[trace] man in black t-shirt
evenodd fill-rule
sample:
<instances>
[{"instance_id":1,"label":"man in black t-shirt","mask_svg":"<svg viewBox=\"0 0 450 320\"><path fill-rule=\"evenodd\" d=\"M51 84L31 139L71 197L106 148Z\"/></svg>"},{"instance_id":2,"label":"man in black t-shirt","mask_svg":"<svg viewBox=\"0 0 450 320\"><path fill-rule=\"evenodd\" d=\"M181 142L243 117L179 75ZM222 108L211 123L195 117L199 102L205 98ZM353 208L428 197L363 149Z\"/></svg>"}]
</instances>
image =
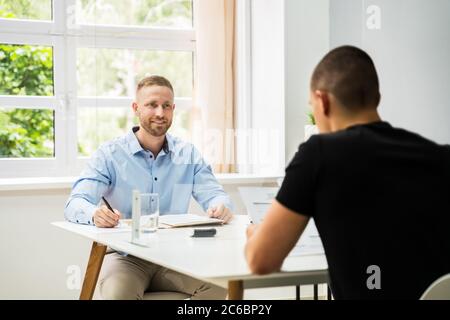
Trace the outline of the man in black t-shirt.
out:
<instances>
[{"instance_id":1,"label":"man in black t-shirt","mask_svg":"<svg viewBox=\"0 0 450 320\"><path fill-rule=\"evenodd\" d=\"M314 219L323 243L329 267L331 289L336 299L418 299L432 282L450 271L450 147L439 145L416 134L394 127L380 119L377 110L380 100L378 76L372 60L365 52L355 47L345 46L333 50L324 57L314 71L311 81L310 103L320 132L302 144L286 170L286 176L275 200L261 225L248 227L247 234L246 256L250 269L257 274L265 274L279 270L285 258L296 243L311 217Z\"/></svg>"}]
</instances>

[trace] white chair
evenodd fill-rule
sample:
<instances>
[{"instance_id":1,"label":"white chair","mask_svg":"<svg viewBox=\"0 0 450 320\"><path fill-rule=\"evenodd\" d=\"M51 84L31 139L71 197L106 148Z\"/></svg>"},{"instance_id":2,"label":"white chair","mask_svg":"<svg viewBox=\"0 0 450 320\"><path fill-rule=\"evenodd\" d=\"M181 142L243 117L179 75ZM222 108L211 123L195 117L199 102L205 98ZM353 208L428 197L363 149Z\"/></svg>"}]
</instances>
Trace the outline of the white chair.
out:
<instances>
[{"instance_id":1,"label":"white chair","mask_svg":"<svg viewBox=\"0 0 450 320\"><path fill-rule=\"evenodd\" d=\"M420 300L450 300L450 274L448 274L441 277L432 283L424 293L421 297Z\"/></svg>"}]
</instances>

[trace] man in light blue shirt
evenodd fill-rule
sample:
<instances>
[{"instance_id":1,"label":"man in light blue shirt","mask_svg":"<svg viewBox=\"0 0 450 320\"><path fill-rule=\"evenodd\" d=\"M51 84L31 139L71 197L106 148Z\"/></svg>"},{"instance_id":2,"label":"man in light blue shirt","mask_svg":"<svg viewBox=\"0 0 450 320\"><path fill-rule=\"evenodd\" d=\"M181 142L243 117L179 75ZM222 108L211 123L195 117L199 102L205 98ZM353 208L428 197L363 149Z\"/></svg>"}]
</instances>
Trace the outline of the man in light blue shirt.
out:
<instances>
[{"instance_id":1,"label":"man in light blue shirt","mask_svg":"<svg viewBox=\"0 0 450 320\"><path fill-rule=\"evenodd\" d=\"M167 132L171 125L175 106L173 87L167 79L157 76L150 76L140 81L136 93L136 101L131 105L141 124L126 135L106 143L99 148L80 177L75 183L65 209L65 218L73 222L107 228L116 226L121 218L131 218L131 208L132 190L136 189L143 193L158 193L160 198L160 214L182 214L187 213L192 195L196 200L211 217L216 217L228 222L232 217L232 205L230 199L219 184L213 174L210 166L206 164L199 152L193 145L171 136ZM159 292L164 285L167 291L183 293L193 298L205 299L209 298L224 299L226 293L224 289L207 284L134 257L115 254L108 255L105 259L100 277L99 287L101 296L106 299L135 299L143 298L144 293L152 290L152 284L157 284ZM108 200L115 212L110 211L106 206L99 204L103 195Z\"/></svg>"},{"instance_id":2,"label":"man in light blue shirt","mask_svg":"<svg viewBox=\"0 0 450 320\"><path fill-rule=\"evenodd\" d=\"M103 195L107 199L111 206L119 211L122 218L131 218L131 206L132 190L137 189L144 193L158 193L160 198L160 214L180 214L187 213L191 195L206 211L210 208L221 207L231 209L230 199L213 175L211 169L202 158L199 152L192 144L188 144L166 133L166 140L161 151L156 156L142 147L136 135L141 129L136 127L126 135L104 144L94 154L87 167L75 183L65 211L66 218L70 221L83 224L93 224L94 215ZM96 221L96 225L103 227L102 221ZM213 216L223 217L218 212Z\"/></svg>"}]
</instances>

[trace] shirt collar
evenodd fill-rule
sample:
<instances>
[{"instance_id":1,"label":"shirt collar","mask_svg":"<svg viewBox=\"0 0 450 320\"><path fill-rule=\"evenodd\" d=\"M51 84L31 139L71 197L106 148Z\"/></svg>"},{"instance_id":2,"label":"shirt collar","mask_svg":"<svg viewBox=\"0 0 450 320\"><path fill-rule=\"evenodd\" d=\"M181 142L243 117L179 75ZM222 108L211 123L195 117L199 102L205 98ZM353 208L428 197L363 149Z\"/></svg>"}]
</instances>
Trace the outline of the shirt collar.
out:
<instances>
[{"instance_id":1,"label":"shirt collar","mask_svg":"<svg viewBox=\"0 0 450 320\"><path fill-rule=\"evenodd\" d=\"M139 127L133 127L132 129L127 135L126 139L128 143L129 150L132 155L134 155L144 150L140 144L135 134L139 129Z\"/></svg>"},{"instance_id":2,"label":"shirt collar","mask_svg":"<svg viewBox=\"0 0 450 320\"><path fill-rule=\"evenodd\" d=\"M392 126L388 122L380 120L381 121L377 121L368 123L353 125L346 128L348 131L348 129L352 129L364 126L365 127L369 127L388 128L392 128Z\"/></svg>"},{"instance_id":3,"label":"shirt collar","mask_svg":"<svg viewBox=\"0 0 450 320\"><path fill-rule=\"evenodd\" d=\"M174 152L174 139L170 134L166 134L166 146L167 152Z\"/></svg>"},{"instance_id":4,"label":"shirt collar","mask_svg":"<svg viewBox=\"0 0 450 320\"><path fill-rule=\"evenodd\" d=\"M130 154L134 155L144 150L140 144L135 134L139 129L139 127L137 126L132 128L132 129L127 135L126 139L128 143ZM170 152L174 152L174 139L171 135L167 134L166 133L166 138L165 142L161 151L164 155Z\"/></svg>"}]
</instances>

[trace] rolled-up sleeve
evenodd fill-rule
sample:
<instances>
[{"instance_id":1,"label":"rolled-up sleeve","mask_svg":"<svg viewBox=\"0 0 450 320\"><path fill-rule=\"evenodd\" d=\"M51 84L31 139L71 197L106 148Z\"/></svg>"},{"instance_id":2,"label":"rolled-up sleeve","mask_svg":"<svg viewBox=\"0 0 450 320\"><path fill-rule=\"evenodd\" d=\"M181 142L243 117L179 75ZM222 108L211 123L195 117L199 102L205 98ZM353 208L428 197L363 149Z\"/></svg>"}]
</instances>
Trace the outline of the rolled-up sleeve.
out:
<instances>
[{"instance_id":1,"label":"rolled-up sleeve","mask_svg":"<svg viewBox=\"0 0 450 320\"><path fill-rule=\"evenodd\" d=\"M103 151L99 149L88 163L87 167L75 183L65 208L64 213L66 220L77 223L84 224L93 224L92 217L102 196L106 193L111 184L112 179L110 170L107 164L106 157Z\"/></svg>"}]
</instances>

